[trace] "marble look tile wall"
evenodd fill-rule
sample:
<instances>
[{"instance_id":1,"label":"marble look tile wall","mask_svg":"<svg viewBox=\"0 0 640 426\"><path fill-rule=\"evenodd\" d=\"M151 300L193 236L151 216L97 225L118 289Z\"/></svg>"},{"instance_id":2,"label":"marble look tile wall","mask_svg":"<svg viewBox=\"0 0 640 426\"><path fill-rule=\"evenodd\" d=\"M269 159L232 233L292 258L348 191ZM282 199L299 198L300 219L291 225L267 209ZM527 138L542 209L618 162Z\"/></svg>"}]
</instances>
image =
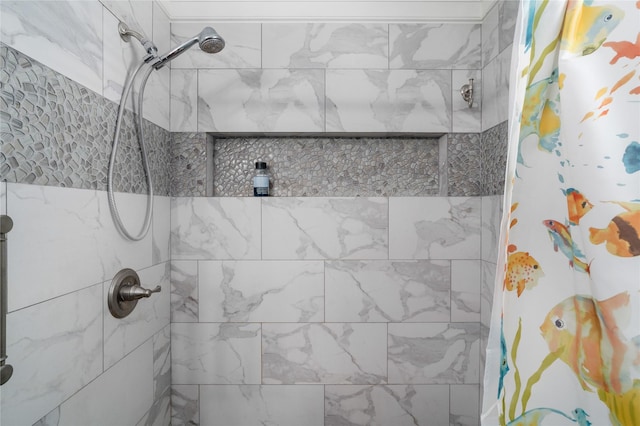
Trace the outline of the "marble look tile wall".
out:
<instances>
[{"instance_id":1,"label":"marble look tile wall","mask_svg":"<svg viewBox=\"0 0 640 426\"><path fill-rule=\"evenodd\" d=\"M208 55L194 48L175 60L172 71L171 130L180 132L339 133L393 133L479 132L481 125L481 103L477 103L470 109L460 99L458 86L474 78L480 88L481 53L480 24L460 24L456 23L411 25L355 23L300 23L226 24L213 22L212 26L230 42L220 54ZM190 23L173 22L171 26L173 39L178 42L198 33L201 27Z\"/></svg>"},{"instance_id":2,"label":"marble look tile wall","mask_svg":"<svg viewBox=\"0 0 640 426\"><path fill-rule=\"evenodd\" d=\"M482 26L482 120L481 129L485 131L508 119L509 87L511 52L518 9L520 1L515 0L501 0L496 3L485 17Z\"/></svg>"},{"instance_id":3,"label":"marble look tile wall","mask_svg":"<svg viewBox=\"0 0 640 426\"><path fill-rule=\"evenodd\" d=\"M482 230L482 200L478 197L287 197L254 198L242 197L204 198L181 197L174 201L172 219L172 256L172 288L172 382L173 422L181 424L241 425L263 423L319 425L357 424L362 425L431 424L432 419L456 419L452 424L477 425L479 405L482 274L481 251L492 252L491 246L481 247L481 236L493 237L495 230ZM215 222L217 244L212 244L207 231ZM433 230L443 230L432 240ZM291 410L281 408L284 399ZM412 250L413 245L430 249Z\"/></svg>"},{"instance_id":4,"label":"marble look tile wall","mask_svg":"<svg viewBox=\"0 0 640 426\"><path fill-rule=\"evenodd\" d=\"M169 323L170 319L169 214L155 214L150 234L138 243L126 242L119 236L112 223L104 191L8 183L3 203L15 224L9 235L7 344L8 362L14 366L14 377L2 387L0 418L2 424L113 424L137 424L144 416L146 424L169 424ZM108 311L106 296L113 277L123 266L137 269L144 287L162 286L163 291L148 300L141 301L133 314L122 320L113 319ZM117 194L123 219L128 226L140 226L144 214L146 195ZM160 210L169 208L168 197L157 197L154 201ZM114 418L113 404L121 404L120 418ZM131 393L116 392L116 387L124 383Z\"/></svg>"}]
</instances>

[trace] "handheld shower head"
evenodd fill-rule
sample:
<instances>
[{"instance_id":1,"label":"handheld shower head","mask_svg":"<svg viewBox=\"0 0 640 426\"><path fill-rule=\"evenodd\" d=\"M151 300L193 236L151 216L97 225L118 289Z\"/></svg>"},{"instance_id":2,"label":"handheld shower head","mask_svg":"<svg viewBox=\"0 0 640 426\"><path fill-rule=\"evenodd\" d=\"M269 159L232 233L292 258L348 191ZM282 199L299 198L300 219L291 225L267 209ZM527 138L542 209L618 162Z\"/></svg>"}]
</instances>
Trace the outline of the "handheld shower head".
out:
<instances>
[{"instance_id":1,"label":"handheld shower head","mask_svg":"<svg viewBox=\"0 0 640 426\"><path fill-rule=\"evenodd\" d=\"M225 46L225 41L213 28L209 27L205 27L198 36L200 49L205 52L211 54L220 52Z\"/></svg>"},{"instance_id":2,"label":"handheld shower head","mask_svg":"<svg viewBox=\"0 0 640 426\"><path fill-rule=\"evenodd\" d=\"M201 50L211 54L220 52L225 47L225 41L212 27L205 27L199 34L184 42L159 58L153 65L156 70L161 68L168 62L174 59L196 43L198 43Z\"/></svg>"}]
</instances>

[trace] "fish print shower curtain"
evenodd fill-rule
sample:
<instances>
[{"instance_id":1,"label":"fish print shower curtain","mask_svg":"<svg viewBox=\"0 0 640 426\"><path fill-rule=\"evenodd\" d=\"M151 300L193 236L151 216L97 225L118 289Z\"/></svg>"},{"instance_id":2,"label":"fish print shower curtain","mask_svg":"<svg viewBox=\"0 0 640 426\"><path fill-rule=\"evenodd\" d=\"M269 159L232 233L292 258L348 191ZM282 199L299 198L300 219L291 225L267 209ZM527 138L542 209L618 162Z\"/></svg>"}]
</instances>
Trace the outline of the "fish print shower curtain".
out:
<instances>
[{"instance_id":1,"label":"fish print shower curtain","mask_svg":"<svg viewBox=\"0 0 640 426\"><path fill-rule=\"evenodd\" d=\"M640 1L632 0L525 0L521 2L513 51L510 87L509 151L496 283L487 351L482 422L486 425L640 425Z\"/></svg>"}]
</instances>

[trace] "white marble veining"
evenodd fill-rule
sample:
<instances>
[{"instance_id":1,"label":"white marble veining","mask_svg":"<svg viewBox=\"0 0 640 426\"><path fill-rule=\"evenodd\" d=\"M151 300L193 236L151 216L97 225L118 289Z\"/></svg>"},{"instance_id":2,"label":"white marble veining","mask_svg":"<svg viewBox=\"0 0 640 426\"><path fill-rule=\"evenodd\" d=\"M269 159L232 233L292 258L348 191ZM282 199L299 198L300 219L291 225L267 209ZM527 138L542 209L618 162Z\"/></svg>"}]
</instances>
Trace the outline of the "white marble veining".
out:
<instances>
[{"instance_id":1,"label":"white marble veining","mask_svg":"<svg viewBox=\"0 0 640 426\"><path fill-rule=\"evenodd\" d=\"M496 264L482 260L481 268L482 266L482 276L481 299L481 324L488 328L491 323L491 312L495 288Z\"/></svg>"},{"instance_id":2,"label":"white marble veining","mask_svg":"<svg viewBox=\"0 0 640 426\"><path fill-rule=\"evenodd\" d=\"M481 70L452 70L452 106L453 110L452 121L452 131L455 133L477 133L481 132L482 119L481 121L482 89ZM474 100L470 108L468 102L463 99L460 93L460 91L464 84L469 84L469 79L473 79L473 94Z\"/></svg>"},{"instance_id":3,"label":"white marble veining","mask_svg":"<svg viewBox=\"0 0 640 426\"><path fill-rule=\"evenodd\" d=\"M294 386L278 385L225 385L221 386L209 385L202 385L201 390L201 424L211 426L237 426L260 425L299 426L323 426L323 386L299 385Z\"/></svg>"},{"instance_id":4,"label":"white marble veining","mask_svg":"<svg viewBox=\"0 0 640 426\"><path fill-rule=\"evenodd\" d=\"M504 0L499 2L499 44L500 52L507 48L512 44L515 34L515 29L520 1L514 0Z\"/></svg>"},{"instance_id":5,"label":"white marble veining","mask_svg":"<svg viewBox=\"0 0 640 426\"><path fill-rule=\"evenodd\" d=\"M262 68L316 68L367 69L371 68L384 69L388 68L388 26L381 24L349 23L263 23L262 28Z\"/></svg>"},{"instance_id":6,"label":"white marble veining","mask_svg":"<svg viewBox=\"0 0 640 426\"><path fill-rule=\"evenodd\" d=\"M179 197L172 198L171 219L172 259L177 260L202 259L260 259L260 222L261 208L259 199L246 197L204 198Z\"/></svg>"},{"instance_id":7,"label":"white marble veining","mask_svg":"<svg viewBox=\"0 0 640 426\"><path fill-rule=\"evenodd\" d=\"M500 233L500 224L502 216L503 202L503 195L482 196L482 230L481 259L490 262L497 263L498 249L498 245Z\"/></svg>"},{"instance_id":8,"label":"white marble veining","mask_svg":"<svg viewBox=\"0 0 640 426\"><path fill-rule=\"evenodd\" d=\"M264 384L298 384L313 383L336 384L373 384L386 382L386 324L329 323L321 324L270 324L263 324L262 361L262 379Z\"/></svg>"},{"instance_id":9,"label":"white marble veining","mask_svg":"<svg viewBox=\"0 0 640 426\"><path fill-rule=\"evenodd\" d=\"M102 285L96 285L12 313L7 316L7 363L14 367L12 379L2 386L1 395L0 423L4 425L31 425L97 377L103 371L102 318Z\"/></svg>"},{"instance_id":10,"label":"white marble veining","mask_svg":"<svg viewBox=\"0 0 640 426\"><path fill-rule=\"evenodd\" d=\"M60 73L85 86L97 93L102 94L103 82L103 53L102 28L103 6L96 1L13 1L3 0L0 4L0 41L14 48Z\"/></svg>"},{"instance_id":11,"label":"white marble veining","mask_svg":"<svg viewBox=\"0 0 640 426\"><path fill-rule=\"evenodd\" d=\"M372 386L350 385L326 385L325 390L325 426L357 425L366 426L391 426L440 425L449 425L449 386L443 385L378 385Z\"/></svg>"},{"instance_id":12,"label":"white marble veining","mask_svg":"<svg viewBox=\"0 0 640 426\"><path fill-rule=\"evenodd\" d=\"M152 237L151 232L140 242L127 242L115 230L108 205L106 192L100 191L20 184L7 184L9 213L14 219L14 227L11 233L11 249L8 253L9 271L8 307L11 311L83 288L93 283L100 283L111 279L124 265L133 269L144 268L152 263ZM129 229L138 230L144 218L146 195L116 193L116 197L121 217Z\"/></svg>"},{"instance_id":13,"label":"white marble veining","mask_svg":"<svg viewBox=\"0 0 640 426\"><path fill-rule=\"evenodd\" d=\"M511 49L505 49L487 65L483 68L482 85L482 131L486 130L508 119L510 65L511 59Z\"/></svg>"},{"instance_id":14,"label":"white marble veining","mask_svg":"<svg viewBox=\"0 0 640 426\"><path fill-rule=\"evenodd\" d=\"M390 68L423 69L481 69L481 25L469 23L436 23L432 24L389 24Z\"/></svg>"},{"instance_id":15,"label":"white marble veining","mask_svg":"<svg viewBox=\"0 0 640 426\"><path fill-rule=\"evenodd\" d=\"M171 71L167 66L159 70L154 70L151 74L144 89L143 104L143 117L148 120L161 127L168 130L170 127L170 93Z\"/></svg>"},{"instance_id":16,"label":"white marble veining","mask_svg":"<svg viewBox=\"0 0 640 426\"><path fill-rule=\"evenodd\" d=\"M321 322L324 318L324 284L323 263L318 261L199 261L198 265L199 301L199 318L201 322Z\"/></svg>"},{"instance_id":17,"label":"white marble veining","mask_svg":"<svg viewBox=\"0 0 640 426\"><path fill-rule=\"evenodd\" d=\"M482 25L482 61L485 66L500 53L499 38L499 11L500 7L498 3L496 3L487 14L483 20Z\"/></svg>"},{"instance_id":18,"label":"white marble veining","mask_svg":"<svg viewBox=\"0 0 640 426\"><path fill-rule=\"evenodd\" d=\"M390 383L437 384L441 383L458 384L477 384L479 380L479 359L480 327L478 323L410 323L391 323L388 327L388 371Z\"/></svg>"},{"instance_id":19,"label":"white marble veining","mask_svg":"<svg viewBox=\"0 0 640 426\"><path fill-rule=\"evenodd\" d=\"M106 307L104 311L104 359L105 369L110 367L143 342L147 340L168 325L170 320L169 304L170 298L170 276L169 263L165 262L137 272L140 278L141 286L145 288L152 289L159 285L162 289L160 293L155 293L149 298L139 300L134 310L127 317L120 319L114 318ZM106 281L104 285L104 297L107 301L111 281Z\"/></svg>"},{"instance_id":20,"label":"white marble veining","mask_svg":"<svg viewBox=\"0 0 640 426\"><path fill-rule=\"evenodd\" d=\"M220 70L198 70L198 131L251 132L324 132L324 71L315 69L222 69Z\"/></svg>"},{"instance_id":21,"label":"white marble veining","mask_svg":"<svg viewBox=\"0 0 640 426\"><path fill-rule=\"evenodd\" d=\"M183 261L175 260L171 262L171 322L198 322L199 304L198 279L198 261Z\"/></svg>"},{"instance_id":22,"label":"white marble veining","mask_svg":"<svg viewBox=\"0 0 640 426\"><path fill-rule=\"evenodd\" d=\"M448 321L450 317L450 266L448 261L328 261L326 265L326 297L326 321L337 322L407 322Z\"/></svg>"},{"instance_id":23,"label":"white marble veining","mask_svg":"<svg viewBox=\"0 0 640 426\"><path fill-rule=\"evenodd\" d=\"M93 425L102 426L125 425L134 425L145 415L152 405L153 401L153 387L149 384L153 383L153 344L151 340L147 341L126 357L61 405L59 409L59 425ZM123 391L123 383L127 384Z\"/></svg>"},{"instance_id":24,"label":"white marble veining","mask_svg":"<svg viewBox=\"0 0 640 426\"><path fill-rule=\"evenodd\" d=\"M182 22L173 22L171 26L171 43L176 46L199 34L205 26L213 27L216 31L225 41L225 46L223 50L214 54L205 53L196 45L172 61L172 68L189 68L194 69L217 68L261 68L261 36L259 23L249 23L235 22L231 23L209 22L190 23Z\"/></svg>"},{"instance_id":25,"label":"white marble veining","mask_svg":"<svg viewBox=\"0 0 640 426\"><path fill-rule=\"evenodd\" d=\"M4 215L7 214L7 185L6 181L0 181L0 214Z\"/></svg>"},{"instance_id":26,"label":"white marble veining","mask_svg":"<svg viewBox=\"0 0 640 426\"><path fill-rule=\"evenodd\" d=\"M440 197L422 198L394 197L389 200L390 231L389 244L390 259L479 259L480 255L481 233L481 200L477 197Z\"/></svg>"},{"instance_id":27,"label":"white marble veining","mask_svg":"<svg viewBox=\"0 0 640 426\"><path fill-rule=\"evenodd\" d=\"M154 399L153 404L146 416L138 422L138 425L155 426L169 426L171 422L171 354L170 327L168 324L159 332L154 335L152 339L153 345L153 373Z\"/></svg>"},{"instance_id":28,"label":"white marble veining","mask_svg":"<svg viewBox=\"0 0 640 426\"><path fill-rule=\"evenodd\" d=\"M388 207L388 201L384 198L278 198L275 197L263 200L262 215L262 259L387 259Z\"/></svg>"},{"instance_id":29,"label":"white marble veining","mask_svg":"<svg viewBox=\"0 0 640 426\"><path fill-rule=\"evenodd\" d=\"M451 322L480 322L480 298L482 277L481 264L481 260L451 260Z\"/></svg>"},{"instance_id":30,"label":"white marble veining","mask_svg":"<svg viewBox=\"0 0 640 426\"><path fill-rule=\"evenodd\" d=\"M447 132L451 130L451 70L335 70L331 69L326 71L326 132Z\"/></svg>"},{"instance_id":31,"label":"white marble veining","mask_svg":"<svg viewBox=\"0 0 640 426\"><path fill-rule=\"evenodd\" d=\"M198 92L197 80L198 70L185 69L185 70L173 68L171 71L171 100L170 104L171 112L171 132L196 132L198 124L197 121L197 90Z\"/></svg>"},{"instance_id":32,"label":"white marble veining","mask_svg":"<svg viewBox=\"0 0 640 426\"><path fill-rule=\"evenodd\" d=\"M479 414L480 412L480 385L450 385L450 424L458 426L477 426L480 422Z\"/></svg>"},{"instance_id":33,"label":"white marble veining","mask_svg":"<svg viewBox=\"0 0 640 426\"><path fill-rule=\"evenodd\" d=\"M153 6L152 10L153 16L152 29L153 37L153 41L157 48L159 55L169 51L172 47L171 32L171 23L169 18L164 11L159 5L157 1L153 1ZM171 68L174 66L170 61L167 66Z\"/></svg>"},{"instance_id":34,"label":"white marble veining","mask_svg":"<svg viewBox=\"0 0 640 426\"><path fill-rule=\"evenodd\" d=\"M170 260L170 214L171 198L166 196L154 196L154 207L152 221L152 230L153 234L152 247L152 264L157 264L162 262L166 262Z\"/></svg>"},{"instance_id":35,"label":"white marble veining","mask_svg":"<svg viewBox=\"0 0 640 426\"><path fill-rule=\"evenodd\" d=\"M171 328L172 356L172 384L259 384L261 380L260 356L261 352L261 333L260 324L250 324L228 323L219 324L207 323L172 323Z\"/></svg>"},{"instance_id":36,"label":"white marble veining","mask_svg":"<svg viewBox=\"0 0 640 426\"><path fill-rule=\"evenodd\" d=\"M172 384L171 389L171 399L172 415L171 420L173 425L200 425L199 393L200 385L178 385Z\"/></svg>"}]
</instances>

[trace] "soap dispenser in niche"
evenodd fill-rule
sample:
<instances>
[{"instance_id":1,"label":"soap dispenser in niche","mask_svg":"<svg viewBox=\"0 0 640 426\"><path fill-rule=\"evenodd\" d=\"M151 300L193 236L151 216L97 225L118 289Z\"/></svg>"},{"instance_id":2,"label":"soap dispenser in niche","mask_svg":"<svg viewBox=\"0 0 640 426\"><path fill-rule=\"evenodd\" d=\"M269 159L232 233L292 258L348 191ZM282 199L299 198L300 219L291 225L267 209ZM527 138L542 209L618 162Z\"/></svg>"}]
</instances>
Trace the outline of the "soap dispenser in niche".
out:
<instances>
[{"instance_id":1,"label":"soap dispenser in niche","mask_svg":"<svg viewBox=\"0 0 640 426\"><path fill-rule=\"evenodd\" d=\"M253 188L254 196L269 196L269 187L270 181L267 167L267 163L262 161L257 161L255 164L255 173L253 179Z\"/></svg>"}]
</instances>

